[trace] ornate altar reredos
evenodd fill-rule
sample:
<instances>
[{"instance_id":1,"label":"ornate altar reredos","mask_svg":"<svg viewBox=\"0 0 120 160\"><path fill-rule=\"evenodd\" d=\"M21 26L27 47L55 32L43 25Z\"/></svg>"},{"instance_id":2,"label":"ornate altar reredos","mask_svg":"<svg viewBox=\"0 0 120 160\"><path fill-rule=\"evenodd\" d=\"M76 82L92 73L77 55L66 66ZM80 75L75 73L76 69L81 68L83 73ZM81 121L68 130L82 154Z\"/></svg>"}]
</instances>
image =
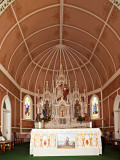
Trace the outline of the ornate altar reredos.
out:
<instances>
[{"instance_id":1,"label":"ornate altar reredos","mask_svg":"<svg viewBox=\"0 0 120 160\"><path fill-rule=\"evenodd\" d=\"M85 113L87 113L88 107L87 100L87 96L85 91L85 89L83 94L80 94L79 89L77 85L77 81L75 81L75 86L72 92L71 90L70 81L68 81L67 76L66 76L64 71L63 70L62 63L60 63L60 69L58 73L57 74L55 82L55 86L53 89L52 93L50 92L49 87L48 81L46 81L46 88L44 89L42 98L41 99L39 95L38 97L37 110L38 115L40 112L41 118L45 116L51 116L51 122L50 122L46 125L48 129L49 128L55 128L56 125L58 129L64 127L69 128L71 125L74 126L78 125L76 121L76 119L79 115L80 116L84 117Z\"/></svg>"}]
</instances>

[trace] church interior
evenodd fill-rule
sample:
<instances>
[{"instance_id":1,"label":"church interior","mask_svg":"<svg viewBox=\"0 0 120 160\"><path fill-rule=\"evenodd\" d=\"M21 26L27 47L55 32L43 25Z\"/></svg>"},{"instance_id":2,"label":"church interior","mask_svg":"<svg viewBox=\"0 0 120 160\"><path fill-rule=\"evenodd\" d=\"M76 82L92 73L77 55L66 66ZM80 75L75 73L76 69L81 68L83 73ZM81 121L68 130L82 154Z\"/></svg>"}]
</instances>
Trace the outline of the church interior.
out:
<instances>
[{"instance_id":1,"label":"church interior","mask_svg":"<svg viewBox=\"0 0 120 160\"><path fill-rule=\"evenodd\" d=\"M27 148L27 154L34 159L34 156L67 156L75 156L74 159L87 155L89 159L94 159L93 155L98 156L97 159L101 158L110 159L109 154L104 157L104 154L107 154L107 148L115 156L111 158L118 160L120 157L120 0L28 0L0 0L0 160L6 156L6 160L11 156L11 154L18 156L17 150ZM106 150L104 152L104 146L106 146ZM23 151L20 152L24 155Z\"/></svg>"}]
</instances>

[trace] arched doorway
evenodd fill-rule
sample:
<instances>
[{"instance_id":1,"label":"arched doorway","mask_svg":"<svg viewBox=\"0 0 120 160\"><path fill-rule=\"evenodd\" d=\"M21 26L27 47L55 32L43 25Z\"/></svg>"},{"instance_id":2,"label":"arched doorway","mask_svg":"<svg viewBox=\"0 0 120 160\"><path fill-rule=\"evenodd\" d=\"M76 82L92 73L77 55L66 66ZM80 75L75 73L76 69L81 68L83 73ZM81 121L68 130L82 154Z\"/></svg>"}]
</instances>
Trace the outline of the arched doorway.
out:
<instances>
[{"instance_id":1,"label":"arched doorway","mask_svg":"<svg viewBox=\"0 0 120 160\"><path fill-rule=\"evenodd\" d=\"M7 95L3 98L2 102L1 113L1 127L3 136L5 136L7 140L11 140L11 105L8 95Z\"/></svg>"},{"instance_id":2,"label":"arched doorway","mask_svg":"<svg viewBox=\"0 0 120 160\"><path fill-rule=\"evenodd\" d=\"M120 95L117 95L114 102L114 131L115 137L116 139L120 139Z\"/></svg>"}]
</instances>

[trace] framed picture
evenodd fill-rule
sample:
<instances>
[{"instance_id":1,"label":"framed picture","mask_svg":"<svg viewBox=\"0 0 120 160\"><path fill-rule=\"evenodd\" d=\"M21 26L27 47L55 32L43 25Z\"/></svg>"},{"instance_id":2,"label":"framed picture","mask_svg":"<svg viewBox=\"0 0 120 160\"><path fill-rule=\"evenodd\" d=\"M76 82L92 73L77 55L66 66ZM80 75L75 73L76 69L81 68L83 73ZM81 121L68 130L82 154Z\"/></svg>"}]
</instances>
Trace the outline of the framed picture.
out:
<instances>
[{"instance_id":1,"label":"framed picture","mask_svg":"<svg viewBox=\"0 0 120 160\"><path fill-rule=\"evenodd\" d=\"M69 133L58 133L58 139L57 144L57 148L64 149L71 149L75 148L75 133L71 133L73 132Z\"/></svg>"}]
</instances>

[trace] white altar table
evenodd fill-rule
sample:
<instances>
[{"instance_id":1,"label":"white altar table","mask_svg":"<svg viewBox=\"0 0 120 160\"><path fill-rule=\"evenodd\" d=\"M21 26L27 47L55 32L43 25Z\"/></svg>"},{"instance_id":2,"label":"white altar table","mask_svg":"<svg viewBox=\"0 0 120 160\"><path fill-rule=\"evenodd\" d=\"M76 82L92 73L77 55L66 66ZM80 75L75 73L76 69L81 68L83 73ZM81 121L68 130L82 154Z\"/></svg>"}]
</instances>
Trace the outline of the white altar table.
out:
<instances>
[{"instance_id":1,"label":"white altar table","mask_svg":"<svg viewBox=\"0 0 120 160\"><path fill-rule=\"evenodd\" d=\"M101 136L101 132L99 128L87 128L81 129L83 128L79 129L32 129L31 133L30 148L30 155L37 156L70 156L89 155L97 155L102 154Z\"/></svg>"}]
</instances>

